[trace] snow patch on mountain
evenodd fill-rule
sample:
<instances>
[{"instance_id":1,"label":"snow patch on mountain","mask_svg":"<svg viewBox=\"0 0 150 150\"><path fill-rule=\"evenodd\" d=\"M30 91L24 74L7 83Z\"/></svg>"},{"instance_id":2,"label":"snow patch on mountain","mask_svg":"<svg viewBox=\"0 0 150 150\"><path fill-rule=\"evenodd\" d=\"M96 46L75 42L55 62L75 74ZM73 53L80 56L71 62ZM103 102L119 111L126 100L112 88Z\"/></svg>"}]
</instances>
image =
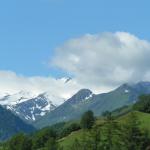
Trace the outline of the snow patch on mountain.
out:
<instances>
[{"instance_id":1,"label":"snow patch on mountain","mask_svg":"<svg viewBox=\"0 0 150 150\"><path fill-rule=\"evenodd\" d=\"M126 88L125 93L129 93L129 89L128 91Z\"/></svg>"},{"instance_id":2,"label":"snow patch on mountain","mask_svg":"<svg viewBox=\"0 0 150 150\"><path fill-rule=\"evenodd\" d=\"M32 93L24 91L21 91L17 93L11 95L6 93L0 96L0 105L2 105L6 108L10 110L15 114L17 115L24 120L26 120L30 122L36 121L36 120L45 115L49 112L54 110L55 109L66 100L62 99L64 98L60 98L56 96L52 95L48 92L43 93L38 95L33 95Z\"/></svg>"},{"instance_id":3,"label":"snow patch on mountain","mask_svg":"<svg viewBox=\"0 0 150 150\"><path fill-rule=\"evenodd\" d=\"M86 100L93 97L93 93L92 92L89 96L85 97L85 101Z\"/></svg>"},{"instance_id":4,"label":"snow patch on mountain","mask_svg":"<svg viewBox=\"0 0 150 150\"><path fill-rule=\"evenodd\" d=\"M0 98L0 104L3 105L15 105L21 103L30 99L36 97L36 96L29 92L23 91L21 91L17 93L11 95L7 93L1 95Z\"/></svg>"}]
</instances>

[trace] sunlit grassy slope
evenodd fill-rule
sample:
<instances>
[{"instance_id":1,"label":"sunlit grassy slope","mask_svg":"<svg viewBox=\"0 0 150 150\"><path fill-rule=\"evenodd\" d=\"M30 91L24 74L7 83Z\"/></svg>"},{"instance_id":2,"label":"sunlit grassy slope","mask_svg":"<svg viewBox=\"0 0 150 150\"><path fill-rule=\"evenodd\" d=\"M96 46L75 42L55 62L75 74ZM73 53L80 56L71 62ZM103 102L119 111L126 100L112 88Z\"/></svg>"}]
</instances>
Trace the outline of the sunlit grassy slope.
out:
<instances>
[{"instance_id":1,"label":"sunlit grassy slope","mask_svg":"<svg viewBox=\"0 0 150 150\"><path fill-rule=\"evenodd\" d=\"M150 114L136 111L135 113L138 118L140 125L141 128L149 131L150 133ZM118 120L125 123L128 118L130 114L130 113L127 114L119 118Z\"/></svg>"},{"instance_id":2,"label":"sunlit grassy slope","mask_svg":"<svg viewBox=\"0 0 150 150\"><path fill-rule=\"evenodd\" d=\"M82 130L78 130L80 131L72 132L71 134L64 138L59 141L60 145L64 147L66 149L64 150L69 150L69 148L72 144L75 139L81 140L79 139L84 136L84 131ZM149 131L150 133L150 114L139 112L135 112L135 114L136 114L138 118L140 123L140 127L143 129L145 129ZM126 121L128 118L130 114L130 113L127 114L118 118L117 120L121 123L126 123ZM102 119L98 119L96 123L97 125L102 123L105 121ZM86 132L86 137L88 134L86 130Z\"/></svg>"}]
</instances>

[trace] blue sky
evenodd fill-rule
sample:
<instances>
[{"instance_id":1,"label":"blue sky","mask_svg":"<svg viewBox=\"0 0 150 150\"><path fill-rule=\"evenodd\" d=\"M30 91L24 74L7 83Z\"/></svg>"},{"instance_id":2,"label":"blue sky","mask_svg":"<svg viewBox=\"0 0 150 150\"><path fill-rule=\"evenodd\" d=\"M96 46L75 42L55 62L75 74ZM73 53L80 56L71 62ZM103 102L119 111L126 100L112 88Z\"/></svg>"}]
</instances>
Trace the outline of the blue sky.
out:
<instances>
[{"instance_id":1,"label":"blue sky","mask_svg":"<svg viewBox=\"0 0 150 150\"><path fill-rule=\"evenodd\" d=\"M48 68L48 62L53 56L55 48L60 46L67 40L73 38L79 37L87 33L94 34L110 31L109 32L123 31L131 33L142 39L150 40L150 21L149 17L150 11L149 7L150 5L150 1L148 0L136 1L138 0L124 0L126 1L116 0L111 1L109 0L1 0L0 3L0 70L10 70L15 72L18 74L22 74L26 76L46 76L50 75L55 77L59 77L65 75L61 71Z\"/></svg>"}]
</instances>

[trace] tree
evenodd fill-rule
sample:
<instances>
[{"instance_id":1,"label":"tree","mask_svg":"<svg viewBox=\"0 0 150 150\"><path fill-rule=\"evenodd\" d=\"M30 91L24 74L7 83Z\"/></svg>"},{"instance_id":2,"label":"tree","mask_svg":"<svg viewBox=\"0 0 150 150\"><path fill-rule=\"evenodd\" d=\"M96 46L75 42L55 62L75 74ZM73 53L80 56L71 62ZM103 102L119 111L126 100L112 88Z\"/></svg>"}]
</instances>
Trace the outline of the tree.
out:
<instances>
[{"instance_id":1,"label":"tree","mask_svg":"<svg viewBox=\"0 0 150 150\"><path fill-rule=\"evenodd\" d=\"M75 139L70 147L68 147L68 149L75 150L102 150L101 147L101 140L100 131L98 127L96 126L95 125L92 129L87 131L88 130L83 130L81 135L79 135L81 136Z\"/></svg>"},{"instance_id":2,"label":"tree","mask_svg":"<svg viewBox=\"0 0 150 150\"><path fill-rule=\"evenodd\" d=\"M124 127L123 137L124 145L125 146L127 150L141 150L141 148L143 144L143 135L140 129L139 128L140 123L135 112L131 112L130 116L129 114L128 120L126 120L126 125Z\"/></svg>"},{"instance_id":3,"label":"tree","mask_svg":"<svg viewBox=\"0 0 150 150\"><path fill-rule=\"evenodd\" d=\"M91 141L90 132L86 131L88 130L83 130L82 134L80 138L80 146L81 150L91 150L92 149L92 145ZM79 150L80 150L80 149L79 148Z\"/></svg>"},{"instance_id":4,"label":"tree","mask_svg":"<svg viewBox=\"0 0 150 150\"><path fill-rule=\"evenodd\" d=\"M141 148L143 150L150 150L150 140L149 131L145 130L143 133L143 135L142 142L143 140Z\"/></svg>"},{"instance_id":5,"label":"tree","mask_svg":"<svg viewBox=\"0 0 150 150\"><path fill-rule=\"evenodd\" d=\"M133 109L139 111L145 112L146 113L150 113L150 95L142 95L139 97L139 101L133 105Z\"/></svg>"},{"instance_id":6,"label":"tree","mask_svg":"<svg viewBox=\"0 0 150 150\"><path fill-rule=\"evenodd\" d=\"M102 146L101 135L101 131L100 126L96 125L95 125L91 131L90 134L92 149L93 150L102 150Z\"/></svg>"},{"instance_id":7,"label":"tree","mask_svg":"<svg viewBox=\"0 0 150 150\"><path fill-rule=\"evenodd\" d=\"M84 146L80 143L82 142L77 139L75 139L72 144L70 148L72 150L82 150L82 146Z\"/></svg>"},{"instance_id":8,"label":"tree","mask_svg":"<svg viewBox=\"0 0 150 150\"><path fill-rule=\"evenodd\" d=\"M103 138L100 140L102 140L102 144L101 149L106 150L119 150L121 149L120 138L120 127L118 123L112 116L111 112L107 113L105 122L101 129L102 131Z\"/></svg>"},{"instance_id":9,"label":"tree","mask_svg":"<svg viewBox=\"0 0 150 150\"><path fill-rule=\"evenodd\" d=\"M80 126L78 123L72 123L68 125L64 127L64 128L60 134L60 137L64 137L70 134L71 132L76 131L82 128Z\"/></svg>"},{"instance_id":10,"label":"tree","mask_svg":"<svg viewBox=\"0 0 150 150\"><path fill-rule=\"evenodd\" d=\"M112 113L109 111L104 111L102 114L103 117L106 117Z\"/></svg>"},{"instance_id":11,"label":"tree","mask_svg":"<svg viewBox=\"0 0 150 150\"><path fill-rule=\"evenodd\" d=\"M25 134L19 133L21 134L18 134L11 138L11 139L8 143L8 150L31 150L32 146L32 142L31 139L24 135Z\"/></svg>"},{"instance_id":12,"label":"tree","mask_svg":"<svg viewBox=\"0 0 150 150\"><path fill-rule=\"evenodd\" d=\"M84 129L91 129L94 124L95 120L95 119L94 115L92 111L88 111L84 113L81 119L81 127Z\"/></svg>"},{"instance_id":13,"label":"tree","mask_svg":"<svg viewBox=\"0 0 150 150\"><path fill-rule=\"evenodd\" d=\"M55 140L56 136L56 132L50 128L47 128L43 129L36 133L33 138L33 148L32 146L33 150L38 150L36 149L41 148L45 146L45 142L46 144L50 138L54 138Z\"/></svg>"},{"instance_id":14,"label":"tree","mask_svg":"<svg viewBox=\"0 0 150 150\"><path fill-rule=\"evenodd\" d=\"M56 139L53 137L49 138L49 139L46 144L45 146L46 146L45 150L57 150L58 149L58 145Z\"/></svg>"}]
</instances>

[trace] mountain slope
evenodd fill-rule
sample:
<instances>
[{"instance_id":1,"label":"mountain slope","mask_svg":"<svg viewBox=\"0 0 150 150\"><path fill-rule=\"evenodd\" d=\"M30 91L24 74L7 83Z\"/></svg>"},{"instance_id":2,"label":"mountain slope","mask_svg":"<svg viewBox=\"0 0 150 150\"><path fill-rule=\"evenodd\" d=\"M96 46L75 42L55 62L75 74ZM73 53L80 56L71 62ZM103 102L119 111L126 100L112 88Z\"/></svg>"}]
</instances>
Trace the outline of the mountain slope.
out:
<instances>
[{"instance_id":1,"label":"mountain slope","mask_svg":"<svg viewBox=\"0 0 150 150\"><path fill-rule=\"evenodd\" d=\"M40 121L38 121L33 124L40 127L42 127L53 124L53 123L65 121L77 118L78 117L81 115L81 110L78 109L80 109L79 105L81 105L87 101L87 100L93 96L93 94L90 90L86 89L83 89L81 90L65 102L53 111L39 120Z\"/></svg>"},{"instance_id":2,"label":"mountain slope","mask_svg":"<svg viewBox=\"0 0 150 150\"><path fill-rule=\"evenodd\" d=\"M9 138L13 135L19 132L29 133L35 130L35 128L34 128L30 125L21 120L20 118L16 116L12 113L10 112L12 111L7 110L0 106L0 140L5 140Z\"/></svg>"},{"instance_id":3,"label":"mountain slope","mask_svg":"<svg viewBox=\"0 0 150 150\"><path fill-rule=\"evenodd\" d=\"M125 105L129 105L135 103L137 100L139 95L143 94L147 94L150 93L150 82L140 82L136 84L124 84L119 87L116 89L110 92L102 94L93 94L90 90L86 90L86 89L81 90L71 98L57 108L53 111L49 113L34 124L35 126L40 128L46 126L59 122L64 121L66 121L79 118L81 114L88 110L92 110L97 116L102 114L105 111L112 111Z\"/></svg>"},{"instance_id":4,"label":"mountain slope","mask_svg":"<svg viewBox=\"0 0 150 150\"><path fill-rule=\"evenodd\" d=\"M9 106L11 105L7 105L7 109L9 109L14 113L24 120L30 122L32 122L43 116L47 113L55 109L56 107L52 102L48 101L46 97L44 97L46 96L42 94L36 97L15 105Z\"/></svg>"},{"instance_id":5,"label":"mountain slope","mask_svg":"<svg viewBox=\"0 0 150 150\"><path fill-rule=\"evenodd\" d=\"M21 91L21 92L14 94L11 95L7 94L4 96L0 98L0 104L4 106L6 108L10 110L16 115L18 116L25 121L31 123L43 116L49 112L53 110L57 107L57 104L55 102L59 101L61 103L65 100L54 96L47 93L43 93L36 96L31 94L32 93L26 92Z\"/></svg>"}]
</instances>

